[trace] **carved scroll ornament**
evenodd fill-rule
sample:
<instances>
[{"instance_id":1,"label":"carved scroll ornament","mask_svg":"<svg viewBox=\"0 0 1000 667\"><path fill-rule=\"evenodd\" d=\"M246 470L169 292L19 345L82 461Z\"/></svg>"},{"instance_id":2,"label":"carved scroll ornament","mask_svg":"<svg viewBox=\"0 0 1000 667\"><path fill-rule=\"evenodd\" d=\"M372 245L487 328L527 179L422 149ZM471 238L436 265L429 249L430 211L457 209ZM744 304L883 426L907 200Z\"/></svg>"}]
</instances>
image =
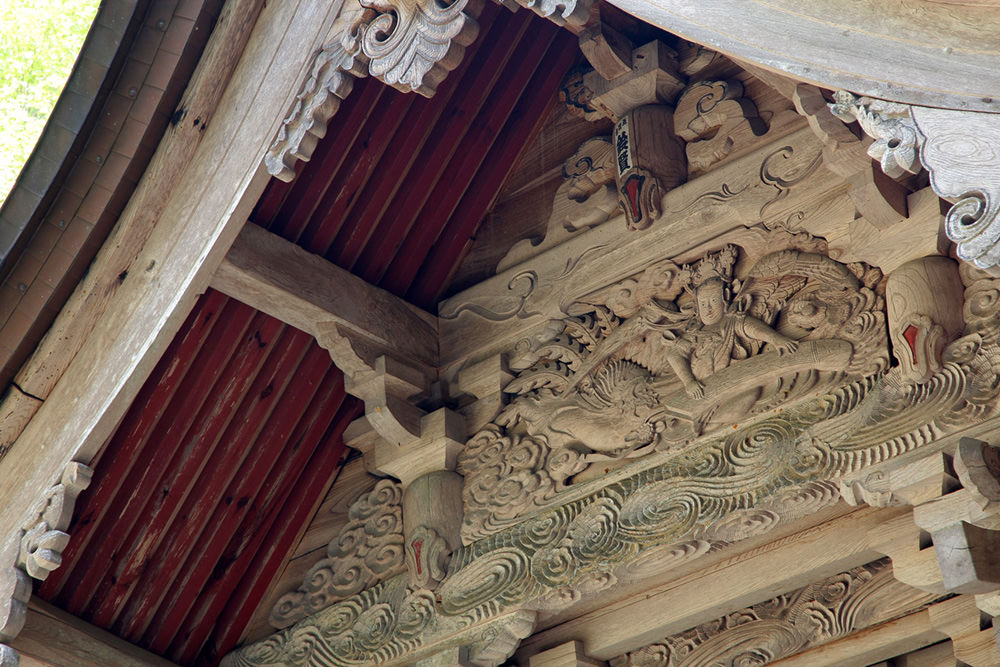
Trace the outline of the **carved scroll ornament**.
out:
<instances>
[{"instance_id":1,"label":"carved scroll ornament","mask_svg":"<svg viewBox=\"0 0 1000 667\"><path fill-rule=\"evenodd\" d=\"M19 540L15 566L0 567L0 642L9 642L16 638L23 627L27 612L27 605L32 593L32 579L45 580L50 572L59 567L70 536L65 532L69 527L78 495L89 486L94 472L90 467L81 463L71 462L64 470L59 483L50 488L34 505L22 525L22 533ZM16 667L19 661L17 651L0 643L0 667Z\"/></svg>"},{"instance_id":2,"label":"carved scroll ornament","mask_svg":"<svg viewBox=\"0 0 1000 667\"><path fill-rule=\"evenodd\" d=\"M372 586L405 570L403 542L403 528L401 511L402 491L400 485L388 480L381 480L371 492L363 494L349 507L347 524L328 545L326 558L319 561L307 572L299 589L280 598L269 616L269 621L275 628L284 628L307 616Z\"/></svg>"},{"instance_id":3,"label":"carved scroll ornament","mask_svg":"<svg viewBox=\"0 0 1000 667\"><path fill-rule=\"evenodd\" d=\"M892 103L838 91L830 110L846 122L857 120L864 131L875 139L868 153L880 161L888 176L899 176L905 171L917 173L921 164L929 171L931 186L939 196L954 202L946 216L945 230L949 238L956 243L958 257L992 273L1000 270L1000 156L1000 115L996 114L931 108Z\"/></svg>"},{"instance_id":4,"label":"carved scroll ornament","mask_svg":"<svg viewBox=\"0 0 1000 667\"><path fill-rule=\"evenodd\" d=\"M877 624L919 611L935 601L939 596L914 589L893 579L891 566L888 559L882 560L838 574L798 590L740 610L612 659L611 667L734 667L763 666Z\"/></svg>"},{"instance_id":5,"label":"carved scroll ornament","mask_svg":"<svg viewBox=\"0 0 1000 667\"><path fill-rule=\"evenodd\" d=\"M478 35L478 26L474 17L478 12L479 0L455 0L450 3L430 0L346 0L331 29L327 44L315 57L294 104L265 157L265 164L270 174L286 182L294 178L296 161L309 161L318 140L325 136L327 124L351 90L355 78L371 75L404 92L414 91L425 96L432 96L444 76L460 64L465 49Z\"/></svg>"}]
</instances>

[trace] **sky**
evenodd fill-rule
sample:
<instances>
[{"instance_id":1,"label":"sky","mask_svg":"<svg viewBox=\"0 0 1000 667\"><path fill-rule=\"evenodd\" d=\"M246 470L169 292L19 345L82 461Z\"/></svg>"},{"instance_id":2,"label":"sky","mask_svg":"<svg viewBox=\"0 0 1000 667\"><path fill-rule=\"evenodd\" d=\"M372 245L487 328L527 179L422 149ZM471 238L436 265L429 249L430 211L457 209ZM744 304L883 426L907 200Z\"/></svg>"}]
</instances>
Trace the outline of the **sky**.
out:
<instances>
[{"instance_id":1,"label":"sky","mask_svg":"<svg viewBox=\"0 0 1000 667\"><path fill-rule=\"evenodd\" d=\"M70 73L97 10L99 0L0 0L0 206L6 198L20 171L37 141Z\"/></svg>"}]
</instances>

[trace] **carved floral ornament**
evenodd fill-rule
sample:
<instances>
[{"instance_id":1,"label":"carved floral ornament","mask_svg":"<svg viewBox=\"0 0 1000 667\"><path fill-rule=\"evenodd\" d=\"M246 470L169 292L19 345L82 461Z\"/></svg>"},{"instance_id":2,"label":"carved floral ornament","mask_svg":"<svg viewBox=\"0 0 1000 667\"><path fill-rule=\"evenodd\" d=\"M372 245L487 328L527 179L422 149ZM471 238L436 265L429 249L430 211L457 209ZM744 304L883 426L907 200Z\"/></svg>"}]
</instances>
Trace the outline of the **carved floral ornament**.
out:
<instances>
[{"instance_id":1,"label":"carved floral ornament","mask_svg":"<svg viewBox=\"0 0 1000 667\"><path fill-rule=\"evenodd\" d=\"M1000 280L945 258L918 259L895 283L863 264L841 265L823 254L822 243L803 235L771 231L766 243L742 245L724 238L682 258L665 260L571 303L567 314L510 355L509 364L519 372L507 388L511 401L499 416L470 439L459 455L458 471L464 475L462 543L452 554L444 578L432 593L402 571L294 623L279 634L230 655L228 665L404 663L431 656L449 647L480 645L519 613L562 610L621 582L638 581L835 504L840 497L837 480L996 416L1000 389ZM924 309L944 274L954 281L960 313ZM525 616L483 665L503 662L500 648L531 632L531 618ZM601 479L586 481L588 468L620 467ZM908 356L921 360L916 366L900 363Z\"/></svg>"},{"instance_id":2,"label":"carved floral ornament","mask_svg":"<svg viewBox=\"0 0 1000 667\"><path fill-rule=\"evenodd\" d=\"M1000 114L939 109L893 103L838 91L830 108L834 114L846 122L857 120L862 129L875 140L867 152L880 162L886 174L895 177L907 172L918 173L922 165L929 172L931 184L936 194L954 203L946 215L945 230L949 238L957 244L957 253L960 258L992 273L1000 273L1000 129Z\"/></svg>"},{"instance_id":3,"label":"carved floral ornament","mask_svg":"<svg viewBox=\"0 0 1000 667\"><path fill-rule=\"evenodd\" d=\"M65 532L70 525L77 496L91 483L93 471L89 466L71 461L64 470L59 482L52 486L32 507L23 523L15 562L7 566L0 566L0 642L8 642L16 638L23 627L27 612L27 605L32 593L32 579L43 580L61 564L63 551L71 537ZM0 643L0 667L16 667L19 663L18 653L10 647Z\"/></svg>"}]
</instances>

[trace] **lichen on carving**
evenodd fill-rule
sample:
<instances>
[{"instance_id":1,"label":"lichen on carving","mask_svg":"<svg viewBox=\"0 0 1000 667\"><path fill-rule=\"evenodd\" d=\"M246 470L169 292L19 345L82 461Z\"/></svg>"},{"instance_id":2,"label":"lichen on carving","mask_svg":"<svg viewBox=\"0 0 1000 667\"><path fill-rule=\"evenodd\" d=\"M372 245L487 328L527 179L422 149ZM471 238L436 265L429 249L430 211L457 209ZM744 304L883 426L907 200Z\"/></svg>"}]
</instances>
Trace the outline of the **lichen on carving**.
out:
<instances>
[{"instance_id":1,"label":"lichen on carving","mask_svg":"<svg viewBox=\"0 0 1000 667\"><path fill-rule=\"evenodd\" d=\"M362 495L351 504L348 513L349 522L327 546L327 556L315 564L307 573L299 589L280 598L272 610L268 620L275 628L285 628L305 617L364 590L405 570L401 506L402 489L399 483L381 479L371 492Z\"/></svg>"}]
</instances>

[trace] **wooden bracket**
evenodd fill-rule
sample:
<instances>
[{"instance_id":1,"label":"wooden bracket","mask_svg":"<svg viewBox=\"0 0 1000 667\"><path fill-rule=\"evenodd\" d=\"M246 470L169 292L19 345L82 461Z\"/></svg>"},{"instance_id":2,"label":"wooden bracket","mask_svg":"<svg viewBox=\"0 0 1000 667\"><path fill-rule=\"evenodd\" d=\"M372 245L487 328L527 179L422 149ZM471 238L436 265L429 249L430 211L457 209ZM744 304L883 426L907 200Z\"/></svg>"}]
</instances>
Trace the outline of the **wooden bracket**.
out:
<instances>
[{"instance_id":1,"label":"wooden bracket","mask_svg":"<svg viewBox=\"0 0 1000 667\"><path fill-rule=\"evenodd\" d=\"M799 84L795 89L793 100L799 113L807 118L810 126L824 144L823 159L826 167L843 178L850 186L849 194L859 213L877 227L886 227L907 216L907 190L883 173L875 164L866 152L869 141L864 142L856 137L843 123L832 114L820 89L806 84Z\"/></svg>"},{"instance_id":2,"label":"wooden bracket","mask_svg":"<svg viewBox=\"0 0 1000 667\"><path fill-rule=\"evenodd\" d=\"M630 58L631 64L629 71L609 80L597 69L584 75L583 84L592 94L591 104L609 118L616 122L625 114L633 109L650 104L670 104L684 86L684 78L678 71L676 53L660 41L653 41L632 50Z\"/></svg>"},{"instance_id":3,"label":"wooden bracket","mask_svg":"<svg viewBox=\"0 0 1000 667\"><path fill-rule=\"evenodd\" d=\"M900 581L927 591L957 593L961 595L929 609L934 626L952 638L956 658L972 666L1000 665L1000 647L994 637L991 619L1000 617L1000 521L1000 474L1000 456L997 448L977 440L962 438L953 457L932 456L889 470L886 485L894 502L902 501L915 506L911 517L904 516L881 525L870 534L872 546L891 557L895 576ZM852 492L846 499L858 499L860 489L847 483L843 488Z\"/></svg>"},{"instance_id":4,"label":"wooden bracket","mask_svg":"<svg viewBox=\"0 0 1000 667\"><path fill-rule=\"evenodd\" d=\"M598 74L608 80L613 80L631 72L633 44L623 35L602 21L599 20L579 34L579 45L580 49Z\"/></svg>"}]
</instances>

